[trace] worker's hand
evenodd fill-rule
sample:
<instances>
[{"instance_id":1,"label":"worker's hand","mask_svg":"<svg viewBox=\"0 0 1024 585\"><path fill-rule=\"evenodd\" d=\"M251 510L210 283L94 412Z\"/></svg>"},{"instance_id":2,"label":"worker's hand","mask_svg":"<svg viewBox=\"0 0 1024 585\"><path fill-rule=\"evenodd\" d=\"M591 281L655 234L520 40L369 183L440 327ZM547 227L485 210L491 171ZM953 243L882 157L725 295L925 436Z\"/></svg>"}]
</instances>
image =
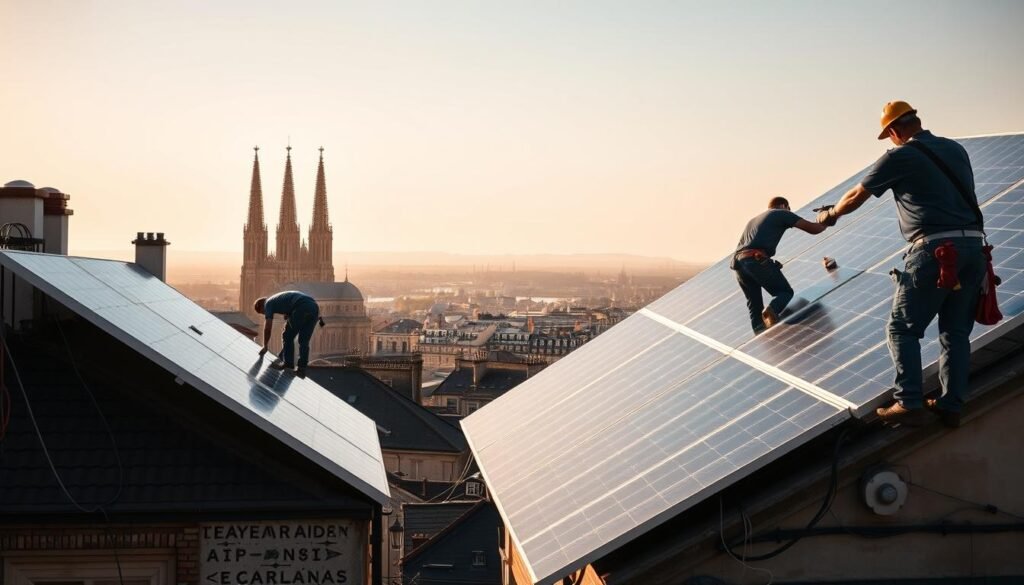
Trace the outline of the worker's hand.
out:
<instances>
[{"instance_id":1,"label":"worker's hand","mask_svg":"<svg viewBox=\"0 0 1024 585\"><path fill-rule=\"evenodd\" d=\"M267 353L268 349L268 348L264 346L264 347L261 348L259 352L259 356L263 356Z\"/></svg>"},{"instance_id":2,"label":"worker's hand","mask_svg":"<svg viewBox=\"0 0 1024 585\"><path fill-rule=\"evenodd\" d=\"M839 216L836 214L834 205L825 205L818 208L813 209L813 211L817 212L816 222L830 227L836 225Z\"/></svg>"}]
</instances>

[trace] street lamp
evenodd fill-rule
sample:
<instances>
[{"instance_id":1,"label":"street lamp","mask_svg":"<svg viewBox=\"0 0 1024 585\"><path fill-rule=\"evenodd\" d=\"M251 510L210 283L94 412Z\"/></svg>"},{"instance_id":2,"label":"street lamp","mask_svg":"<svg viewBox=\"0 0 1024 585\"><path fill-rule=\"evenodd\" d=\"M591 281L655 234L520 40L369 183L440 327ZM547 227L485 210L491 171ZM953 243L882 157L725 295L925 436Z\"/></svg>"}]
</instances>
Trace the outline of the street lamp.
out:
<instances>
[{"instance_id":1,"label":"street lamp","mask_svg":"<svg viewBox=\"0 0 1024 585\"><path fill-rule=\"evenodd\" d=\"M390 544L393 549L397 549L401 548L403 537L404 528L397 516L394 522L389 529L389 538Z\"/></svg>"}]
</instances>

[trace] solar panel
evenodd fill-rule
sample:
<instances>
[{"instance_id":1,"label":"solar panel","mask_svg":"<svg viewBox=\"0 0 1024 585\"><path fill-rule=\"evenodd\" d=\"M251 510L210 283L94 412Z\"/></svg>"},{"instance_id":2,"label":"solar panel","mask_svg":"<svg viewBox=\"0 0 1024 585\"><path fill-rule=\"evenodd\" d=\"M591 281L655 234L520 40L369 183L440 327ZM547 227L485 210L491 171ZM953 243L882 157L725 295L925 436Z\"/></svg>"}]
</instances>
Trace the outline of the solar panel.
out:
<instances>
[{"instance_id":1,"label":"solar panel","mask_svg":"<svg viewBox=\"0 0 1024 585\"><path fill-rule=\"evenodd\" d=\"M870 199L860 210L820 236L787 235L777 254L796 293L792 311L781 324L754 338L744 302L726 258L463 421L468 440L501 514L535 582L550 583L621 545L851 416L861 416L887 397L894 375L884 336L894 288L888 273L905 251L892 201L886 196ZM1024 311L1024 134L961 139L972 159L978 192L1003 285L998 289L1005 320L996 327L976 327L971 339L975 349L1023 321ZM808 218L812 207L835 202L867 172L866 167L799 211ZM938 354L933 327L922 356L931 371ZM828 274L820 263L824 255L838 259L839 270Z\"/></svg>"},{"instance_id":2,"label":"solar panel","mask_svg":"<svg viewBox=\"0 0 1024 585\"><path fill-rule=\"evenodd\" d=\"M78 314L224 406L290 446L379 503L387 503L389 494L375 423L314 382L268 368L270 359L258 359L258 345L138 266L122 262L0 250L0 264Z\"/></svg>"}]
</instances>

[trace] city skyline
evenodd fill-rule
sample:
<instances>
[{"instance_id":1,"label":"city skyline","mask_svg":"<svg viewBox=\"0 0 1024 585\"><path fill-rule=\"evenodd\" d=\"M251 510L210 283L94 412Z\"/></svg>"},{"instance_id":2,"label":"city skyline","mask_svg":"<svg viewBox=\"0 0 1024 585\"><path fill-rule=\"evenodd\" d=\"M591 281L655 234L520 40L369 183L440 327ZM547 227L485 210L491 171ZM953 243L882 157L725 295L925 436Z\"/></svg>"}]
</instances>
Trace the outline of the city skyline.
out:
<instances>
[{"instance_id":1,"label":"city skyline","mask_svg":"<svg viewBox=\"0 0 1024 585\"><path fill-rule=\"evenodd\" d=\"M0 66L7 80L0 107L9 116L0 145L0 181L23 179L72 194L71 252L121 249L136 231L165 231L177 250L239 253L253 145L261 146L267 218L276 218L286 145L291 145L300 227L308 230L318 150L323 145L336 251L473 253L485 255L622 253L707 263L729 253L744 222L780 193L799 206L875 159L887 145L874 140L880 106L889 99L906 99L920 109L926 126L950 137L1024 130L1024 82L1015 74L1024 44L1014 29L1024 18L1024 5L990 1L982 8L954 2L823 6L804 2L719 4L649 3L638 9L612 3L485 5L470 3L371 5L313 1L289 8L271 3L180 3L173 6L48 1L3 3L0 16L10 30L0 41ZM958 42L918 45L902 39L919 34Z\"/></svg>"}]
</instances>

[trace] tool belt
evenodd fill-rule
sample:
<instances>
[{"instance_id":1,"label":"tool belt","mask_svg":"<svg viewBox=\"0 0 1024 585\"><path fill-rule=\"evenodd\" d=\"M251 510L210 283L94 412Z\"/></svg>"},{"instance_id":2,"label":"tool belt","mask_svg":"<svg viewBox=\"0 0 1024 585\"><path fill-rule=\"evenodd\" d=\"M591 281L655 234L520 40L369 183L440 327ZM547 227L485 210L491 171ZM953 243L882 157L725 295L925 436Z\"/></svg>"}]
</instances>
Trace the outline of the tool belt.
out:
<instances>
[{"instance_id":1,"label":"tool belt","mask_svg":"<svg viewBox=\"0 0 1024 585\"><path fill-rule=\"evenodd\" d=\"M761 261L769 257L765 251L760 249L747 249L739 251L735 255L735 260L738 261L748 258L753 258L758 261Z\"/></svg>"},{"instance_id":2,"label":"tool belt","mask_svg":"<svg viewBox=\"0 0 1024 585\"><path fill-rule=\"evenodd\" d=\"M967 237L968 238L985 238L984 232L977 230L958 229L939 232L922 236L914 240L910 247L922 245L935 241L943 239Z\"/></svg>"}]
</instances>

